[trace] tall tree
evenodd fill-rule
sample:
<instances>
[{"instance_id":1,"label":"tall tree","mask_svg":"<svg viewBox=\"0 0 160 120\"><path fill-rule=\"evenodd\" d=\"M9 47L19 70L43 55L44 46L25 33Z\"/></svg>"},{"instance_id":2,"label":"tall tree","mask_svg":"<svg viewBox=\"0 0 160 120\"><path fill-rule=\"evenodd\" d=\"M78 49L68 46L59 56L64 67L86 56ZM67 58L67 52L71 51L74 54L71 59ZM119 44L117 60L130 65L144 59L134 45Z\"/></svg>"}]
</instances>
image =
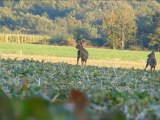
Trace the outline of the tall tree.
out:
<instances>
[{"instance_id":1,"label":"tall tree","mask_svg":"<svg viewBox=\"0 0 160 120\"><path fill-rule=\"evenodd\" d=\"M118 47L118 40L117 42L118 38L116 29L117 25L116 23L117 19L116 13L113 11L109 11L111 12L106 13L104 17L103 24L105 35L107 39L108 45L109 43L111 47L115 49Z\"/></svg>"},{"instance_id":2,"label":"tall tree","mask_svg":"<svg viewBox=\"0 0 160 120\"><path fill-rule=\"evenodd\" d=\"M160 36L160 13L156 12L154 16L153 14L153 20L155 28L154 32L148 35L149 41L149 45L152 49L153 48L157 50L160 50L160 38L159 40Z\"/></svg>"},{"instance_id":3,"label":"tall tree","mask_svg":"<svg viewBox=\"0 0 160 120\"><path fill-rule=\"evenodd\" d=\"M125 48L127 44L132 43L136 43L134 42L136 30L136 27L137 29L135 20L136 18L134 12L132 8L127 2L123 1L119 1L114 5L117 5L117 9L114 9L108 12L104 15L103 24L104 31L106 35L108 43L114 48L119 48L123 49Z\"/></svg>"}]
</instances>

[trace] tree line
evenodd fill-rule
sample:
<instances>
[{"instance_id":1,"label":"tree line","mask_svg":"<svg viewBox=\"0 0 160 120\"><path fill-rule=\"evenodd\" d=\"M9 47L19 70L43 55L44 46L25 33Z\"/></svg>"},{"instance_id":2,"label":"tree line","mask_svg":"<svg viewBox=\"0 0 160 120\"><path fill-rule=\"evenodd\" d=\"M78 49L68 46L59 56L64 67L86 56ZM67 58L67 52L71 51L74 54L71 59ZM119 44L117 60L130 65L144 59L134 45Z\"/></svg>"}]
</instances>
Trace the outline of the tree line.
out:
<instances>
[{"instance_id":1,"label":"tree line","mask_svg":"<svg viewBox=\"0 0 160 120\"><path fill-rule=\"evenodd\" d=\"M87 45L99 47L106 46L104 47L115 49L135 49L133 50L151 49L160 50L160 0L133 0L126 0L118 1L114 0L110 1L96 0L36 0L0 0L0 33L17 34L24 34L43 35L51 37L51 38L47 44L69 45L74 45L77 40L84 40Z\"/></svg>"}]
</instances>

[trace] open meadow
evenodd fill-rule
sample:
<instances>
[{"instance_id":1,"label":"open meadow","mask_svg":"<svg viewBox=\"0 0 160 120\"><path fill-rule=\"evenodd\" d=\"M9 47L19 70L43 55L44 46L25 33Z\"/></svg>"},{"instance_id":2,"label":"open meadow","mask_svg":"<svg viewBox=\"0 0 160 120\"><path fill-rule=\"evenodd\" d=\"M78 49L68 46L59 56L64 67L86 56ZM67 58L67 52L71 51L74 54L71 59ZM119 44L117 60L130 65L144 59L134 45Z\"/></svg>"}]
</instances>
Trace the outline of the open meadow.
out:
<instances>
[{"instance_id":1,"label":"open meadow","mask_svg":"<svg viewBox=\"0 0 160 120\"><path fill-rule=\"evenodd\" d=\"M0 43L0 54L1 58L12 58L12 59L16 58L21 60L22 59L31 59L38 60L42 61L42 60L50 62L62 62L70 64L76 64L76 59L77 51L75 47L59 46L44 45L26 44L5 43L4 43ZM144 69L146 63L147 57L147 55L151 52L149 51L139 51L119 50L113 50L101 48L85 48L88 50L89 54L88 65L98 66L111 67L118 67L127 68ZM160 53L156 52L156 56L158 64L159 63L160 61ZM160 69L160 65L159 64L157 65L156 69L158 70Z\"/></svg>"}]
</instances>

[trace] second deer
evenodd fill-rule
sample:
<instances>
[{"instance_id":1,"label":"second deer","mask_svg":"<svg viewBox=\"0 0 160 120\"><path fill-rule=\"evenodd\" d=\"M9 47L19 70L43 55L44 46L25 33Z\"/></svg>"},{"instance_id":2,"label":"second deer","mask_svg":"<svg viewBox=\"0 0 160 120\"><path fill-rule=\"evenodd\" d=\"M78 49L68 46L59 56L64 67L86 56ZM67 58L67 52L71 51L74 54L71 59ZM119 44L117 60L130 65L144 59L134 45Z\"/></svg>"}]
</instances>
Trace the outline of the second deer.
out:
<instances>
[{"instance_id":1,"label":"second deer","mask_svg":"<svg viewBox=\"0 0 160 120\"><path fill-rule=\"evenodd\" d=\"M145 71L150 64L150 68L152 72L153 69L154 71L157 64L157 62L155 56L155 51L153 50L148 56L148 57L145 69L144 69Z\"/></svg>"},{"instance_id":2,"label":"second deer","mask_svg":"<svg viewBox=\"0 0 160 120\"><path fill-rule=\"evenodd\" d=\"M88 57L88 51L87 50L83 48L82 42L80 41L81 42L77 42L76 49L78 49L77 54L77 66L79 62L80 57L81 58L81 62L82 66L86 66L87 61Z\"/></svg>"}]
</instances>

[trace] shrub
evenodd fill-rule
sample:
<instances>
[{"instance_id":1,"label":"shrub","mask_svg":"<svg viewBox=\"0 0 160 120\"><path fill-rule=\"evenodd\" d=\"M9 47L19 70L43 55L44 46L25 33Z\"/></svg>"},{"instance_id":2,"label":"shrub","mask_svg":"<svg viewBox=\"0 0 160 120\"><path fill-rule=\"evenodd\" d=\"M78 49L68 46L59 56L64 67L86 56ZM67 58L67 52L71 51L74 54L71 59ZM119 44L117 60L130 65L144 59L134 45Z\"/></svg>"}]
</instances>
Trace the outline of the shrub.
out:
<instances>
[{"instance_id":1,"label":"shrub","mask_svg":"<svg viewBox=\"0 0 160 120\"><path fill-rule=\"evenodd\" d=\"M130 47L129 45L129 50L140 51L144 50L146 49L141 46L131 45Z\"/></svg>"},{"instance_id":2,"label":"shrub","mask_svg":"<svg viewBox=\"0 0 160 120\"><path fill-rule=\"evenodd\" d=\"M67 38L69 39L66 39L67 45L70 46L76 46L76 40L71 38Z\"/></svg>"},{"instance_id":3,"label":"shrub","mask_svg":"<svg viewBox=\"0 0 160 120\"><path fill-rule=\"evenodd\" d=\"M67 44L66 40L65 40L64 36L58 35L56 36L55 36L49 40L49 44L59 45L63 45Z\"/></svg>"}]
</instances>

